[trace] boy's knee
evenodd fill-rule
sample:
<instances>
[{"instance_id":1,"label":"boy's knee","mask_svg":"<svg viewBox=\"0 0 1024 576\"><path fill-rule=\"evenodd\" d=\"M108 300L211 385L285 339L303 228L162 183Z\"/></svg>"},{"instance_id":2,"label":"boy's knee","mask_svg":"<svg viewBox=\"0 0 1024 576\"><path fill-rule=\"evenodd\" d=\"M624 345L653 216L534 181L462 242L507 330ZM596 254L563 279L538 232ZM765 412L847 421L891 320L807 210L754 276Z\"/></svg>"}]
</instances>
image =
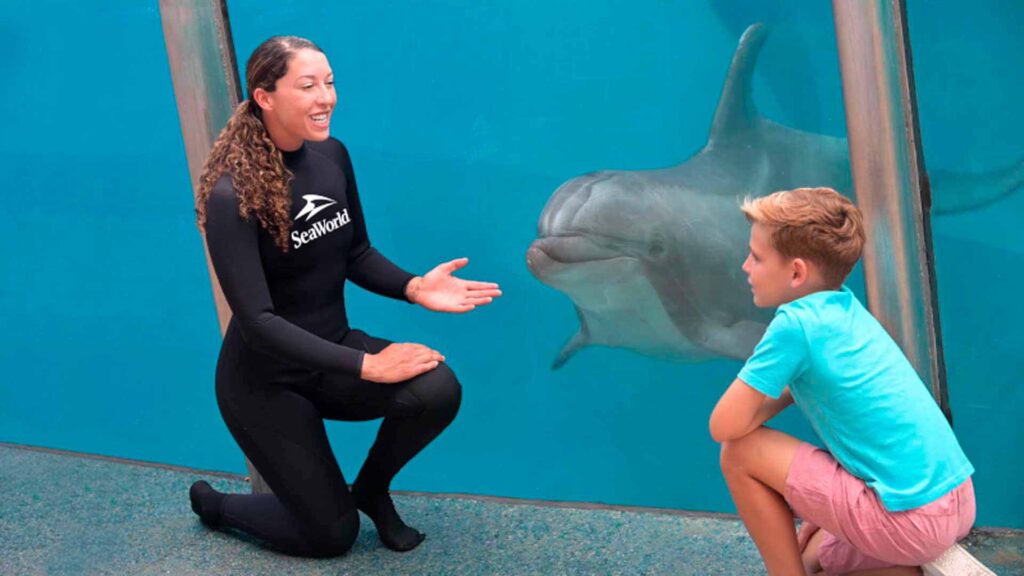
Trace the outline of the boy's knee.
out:
<instances>
[{"instance_id":1,"label":"boy's knee","mask_svg":"<svg viewBox=\"0 0 1024 576\"><path fill-rule=\"evenodd\" d=\"M720 448L720 456L719 458L720 468L724 471L728 469L733 465L735 458L734 440L728 440L721 443Z\"/></svg>"},{"instance_id":2,"label":"boy's knee","mask_svg":"<svg viewBox=\"0 0 1024 576\"><path fill-rule=\"evenodd\" d=\"M720 465L724 473L725 472L742 469L747 461L747 455L749 454L750 436L746 436L736 439L728 440L721 443L720 458Z\"/></svg>"}]
</instances>

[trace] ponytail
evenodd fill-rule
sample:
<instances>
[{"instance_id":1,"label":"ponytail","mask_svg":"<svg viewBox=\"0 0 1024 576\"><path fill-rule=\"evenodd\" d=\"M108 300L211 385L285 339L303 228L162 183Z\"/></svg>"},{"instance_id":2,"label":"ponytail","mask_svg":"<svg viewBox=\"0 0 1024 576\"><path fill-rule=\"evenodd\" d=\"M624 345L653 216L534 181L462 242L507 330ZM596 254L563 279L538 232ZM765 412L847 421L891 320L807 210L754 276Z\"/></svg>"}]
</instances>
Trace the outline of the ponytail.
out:
<instances>
[{"instance_id":1,"label":"ponytail","mask_svg":"<svg viewBox=\"0 0 1024 576\"><path fill-rule=\"evenodd\" d=\"M287 236L290 225L291 198L289 189L293 175L285 166L282 154L273 143L260 117L260 109L252 100L244 100L237 107L214 143L201 172L195 206L198 228L205 233L207 221L207 203L215 185L226 174L230 176L239 207L239 216L244 219L255 216L261 225L274 239L276 245L284 251L288 250Z\"/></svg>"}]
</instances>

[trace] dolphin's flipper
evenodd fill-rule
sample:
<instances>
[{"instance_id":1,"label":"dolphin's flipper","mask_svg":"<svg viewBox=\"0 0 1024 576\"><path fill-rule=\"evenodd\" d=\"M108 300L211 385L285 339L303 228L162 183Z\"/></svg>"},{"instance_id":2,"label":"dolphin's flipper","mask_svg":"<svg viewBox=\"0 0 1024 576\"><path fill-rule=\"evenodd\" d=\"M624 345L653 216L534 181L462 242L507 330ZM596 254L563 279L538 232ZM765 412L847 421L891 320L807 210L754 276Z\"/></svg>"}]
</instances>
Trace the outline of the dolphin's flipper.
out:
<instances>
[{"instance_id":1,"label":"dolphin's flipper","mask_svg":"<svg viewBox=\"0 0 1024 576\"><path fill-rule=\"evenodd\" d=\"M753 320L735 318L730 324L712 317L701 309L701 304L689 296L689 292L683 288L662 285L658 290L659 296L667 314L678 330L691 342L703 349L717 355L728 358L741 359L748 358L763 335L770 317L766 311L755 309ZM677 297L665 298L665 294L673 294ZM720 297L727 298L724 291Z\"/></svg>"},{"instance_id":2,"label":"dolphin's flipper","mask_svg":"<svg viewBox=\"0 0 1024 576\"><path fill-rule=\"evenodd\" d=\"M591 339L585 318L581 311L577 307L577 314L579 318L580 328L563 347L552 364L552 370L556 370L565 364L574 353L590 344Z\"/></svg>"},{"instance_id":3,"label":"dolphin's flipper","mask_svg":"<svg viewBox=\"0 0 1024 576\"><path fill-rule=\"evenodd\" d=\"M752 78L758 57L767 35L767 28L762 24L754 24L747 28L740 40L732 61L712 125L708 146L714 146L717 140L725 140L734 135L740 134L753 127L758 116L752 97Z\"/></svg>"},{"instance_id":4,"label":"dolphin's flipper","mask_svg":"<svg viewBox=\"0 0 1024 576\"><path fill-rule=\"evenodd\" d=\"M982 207L997 201L1024 187L1024 158L1012 165L980 174L972 174L947 171L935 171L932 181L933 211L937 214L945 214L963 212Z\"/></svg>"},{"instance_id":5,"label":"dolphin's flipper","mask_svg":"<svg viewBox=\"0 0 1024 576\"><path fill-rule=\"evenodd\" d=\"M709 350L724 357L729 357L742 360L748 358L757 344L761 339L767 327L764 323L742 320L728 326L701 325L703 339L702 344Z\"/></svg>"}]
</instances>

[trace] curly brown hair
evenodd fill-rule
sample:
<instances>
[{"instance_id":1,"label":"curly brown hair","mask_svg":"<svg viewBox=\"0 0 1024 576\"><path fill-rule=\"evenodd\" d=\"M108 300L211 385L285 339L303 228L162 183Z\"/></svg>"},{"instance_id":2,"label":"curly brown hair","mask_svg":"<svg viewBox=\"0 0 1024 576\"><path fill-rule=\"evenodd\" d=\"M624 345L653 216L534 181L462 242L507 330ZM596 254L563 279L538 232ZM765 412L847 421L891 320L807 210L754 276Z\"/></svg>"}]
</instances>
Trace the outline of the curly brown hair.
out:
<instances>
[{"instance_id":1,"label":"curly brown hair","mask_svg":"<svg viewBox=\"0 0 1024 576\"><path fill-rule=\"evenodd\" d=\"M197 225L204 234L207 220L207 202L215 184L225 174L229 174L238 200L240 217L247 218L253 214L283 252L288 250L288 231L291 224L290 216L291 204L290 186L293 176L284 163L283 155L273 142L262 120L262 111L252 98L255 90L261 88L269 93L275 90L277 80L286 75L291 58L300 49L312 49L322 53L320 48L307 39L291 36L275 36L265 41L256 48L247 62L246 71L247 99L240 103L213 145L202 170L196 200Z\"/></svg>"}]
</instances>

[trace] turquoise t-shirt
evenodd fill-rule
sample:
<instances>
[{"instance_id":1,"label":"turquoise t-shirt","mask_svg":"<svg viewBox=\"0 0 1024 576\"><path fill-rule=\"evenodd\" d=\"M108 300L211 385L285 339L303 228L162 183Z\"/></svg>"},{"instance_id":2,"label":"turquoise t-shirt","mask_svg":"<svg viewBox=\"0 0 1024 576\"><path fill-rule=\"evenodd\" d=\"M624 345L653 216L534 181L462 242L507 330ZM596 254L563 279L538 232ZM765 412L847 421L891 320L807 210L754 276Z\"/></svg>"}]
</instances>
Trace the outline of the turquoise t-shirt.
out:
<instances>
[{"instance_id":1,"label":"turquoise t-shirt","mask_svg":"<svg viewBox=\"0 0 1024 576\"><path fill-rule=\"evenodd\" d=\"M839 291L816 292L781 306L737 378L770 397L777 398L788 384L794 399L832 455L847 471L866 482L878 495L887 509L893 512L916 508L931 502L962 483L974 472L940 409L896 343L846 286Z\"/></svg>"}]
</instances>

